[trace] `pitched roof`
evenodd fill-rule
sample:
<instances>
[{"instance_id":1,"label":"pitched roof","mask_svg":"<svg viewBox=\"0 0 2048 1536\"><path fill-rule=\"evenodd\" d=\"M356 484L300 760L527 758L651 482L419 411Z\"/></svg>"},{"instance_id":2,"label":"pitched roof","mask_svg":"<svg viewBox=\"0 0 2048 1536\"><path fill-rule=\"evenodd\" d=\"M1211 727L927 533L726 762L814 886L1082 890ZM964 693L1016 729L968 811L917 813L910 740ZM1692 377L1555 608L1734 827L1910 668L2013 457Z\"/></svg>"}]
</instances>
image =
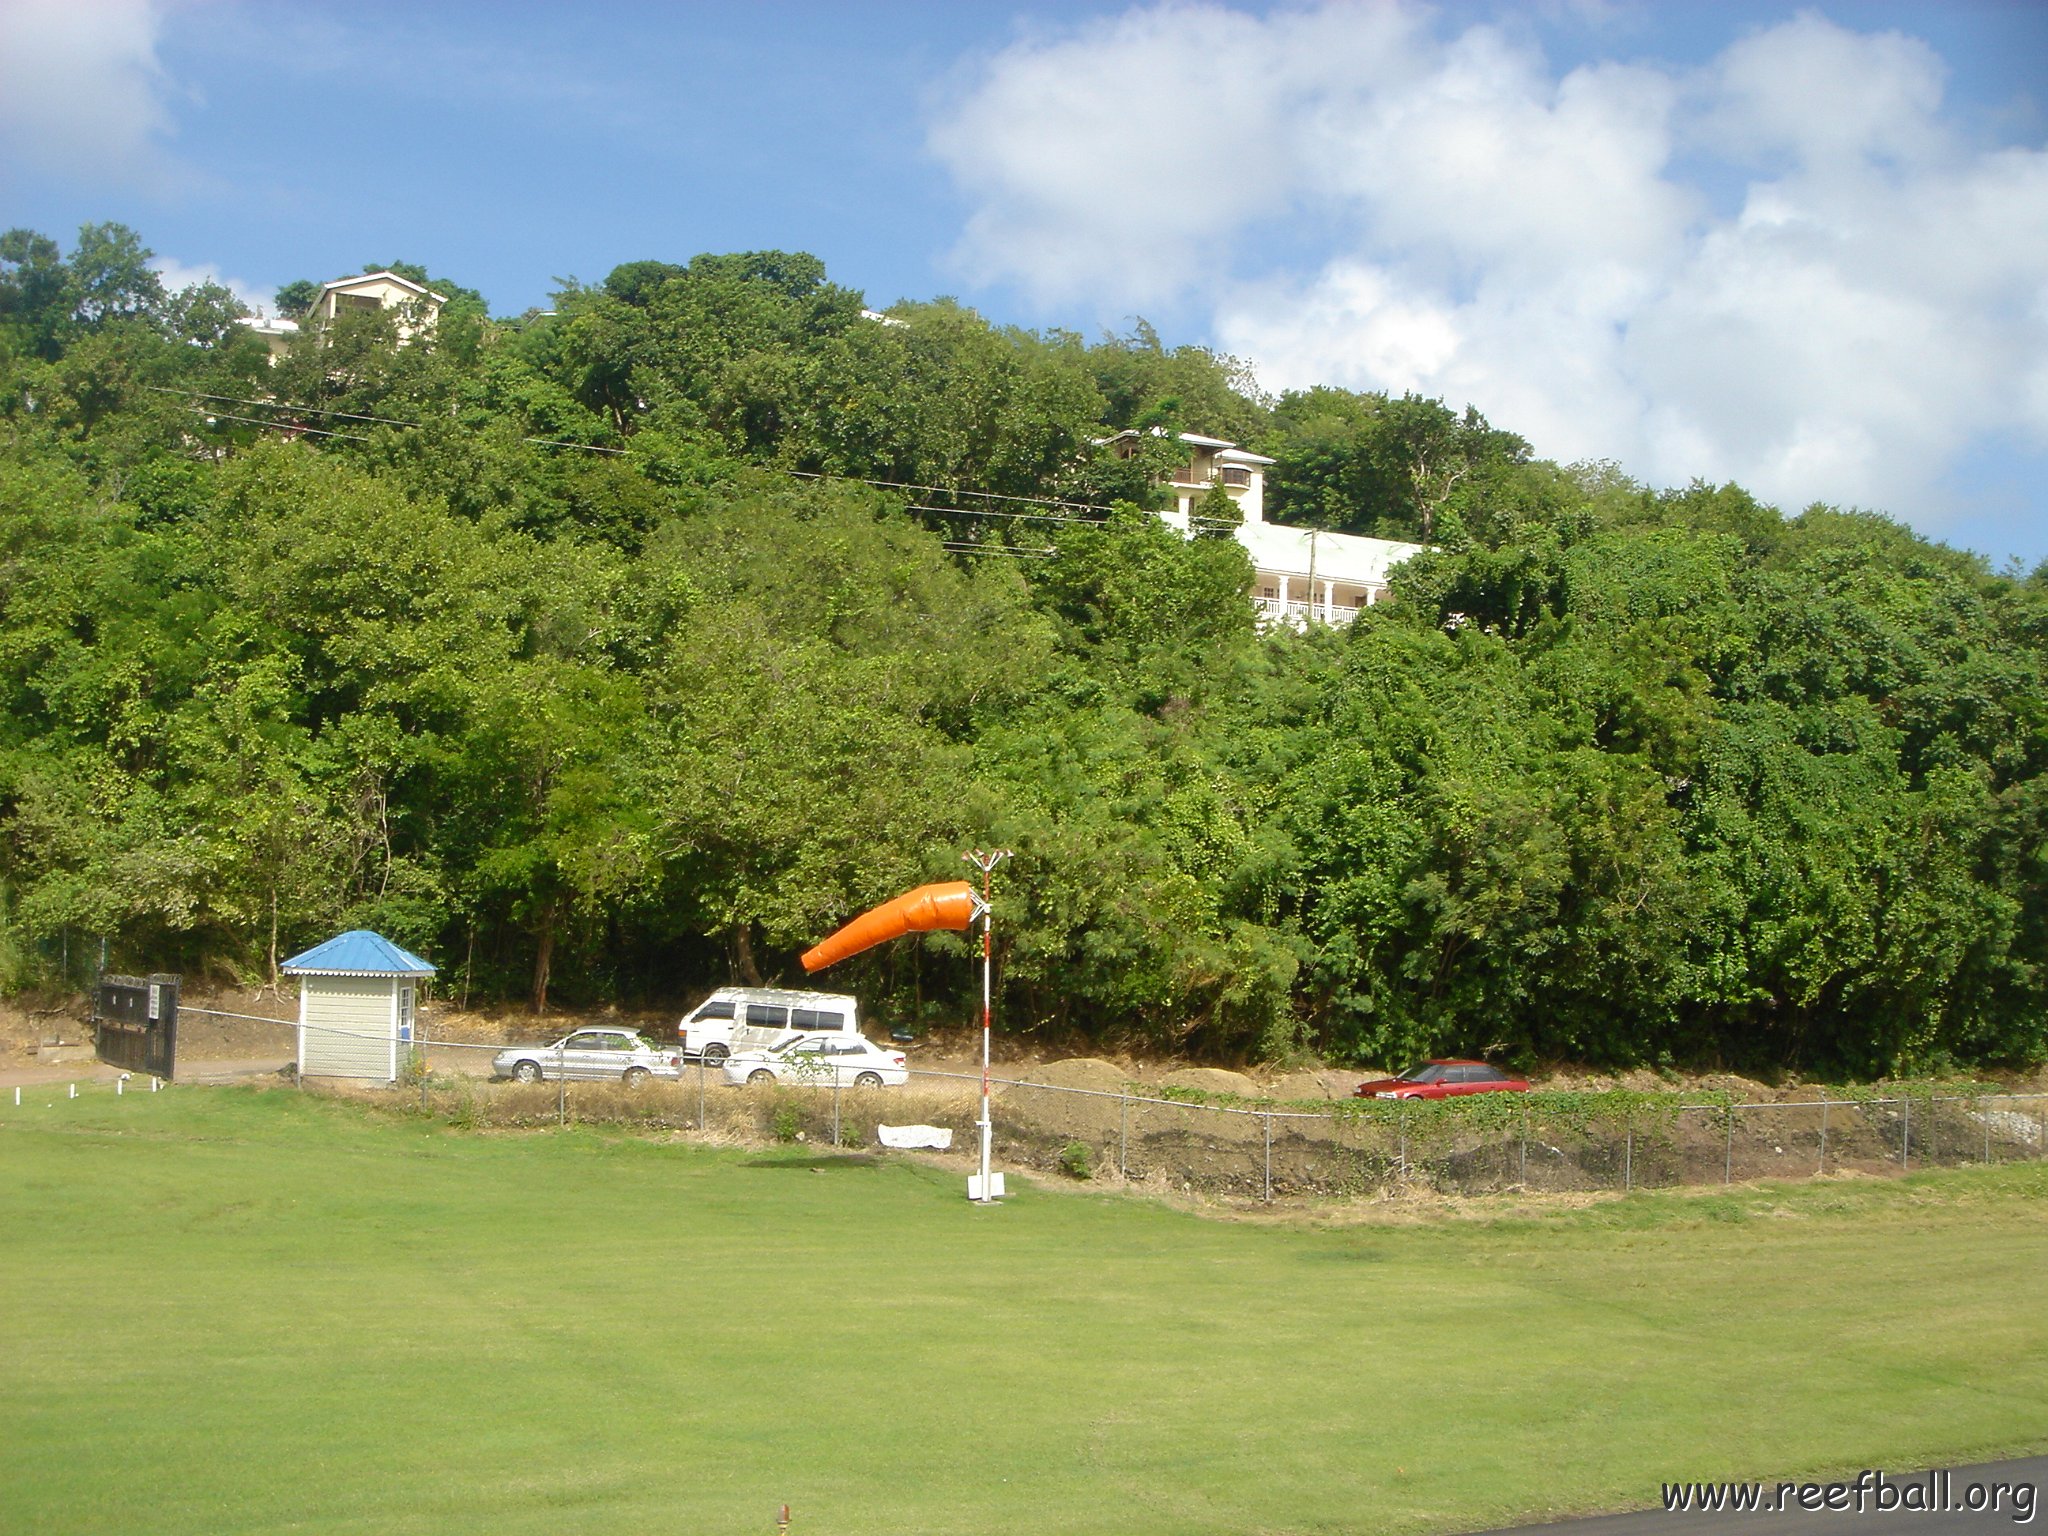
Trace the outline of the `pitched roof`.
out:
<instances>
[{"instance_id":1,"label":"pitched roof","mask_svg":"<svg viewBox=\"0 0 2048 1536\"><path fill-rule=\"evenodd\" d=\"M353 930L334 937L283 962L279 970L288 974L429 975L435 974L436 967L370 930Z\"/></svg>"},{"instance_id":2,"label":"pitched roof","mask_svg":"<svg viewBox=\"0 0 2048 1536\"><path fill-rule=\"evenodd\" d=\"M1313 573L1317 578L1377 585L1385 583L1392 568L1424 550L1423 545L1270 523L1246 523L1233 530L1258 570L1297 575Z\"/></svg>"},{"instance_id":3,"label":"pitched roof","mask_svg":"<svg viewBox=\"0 0 2048 1536\"><path fill-rule=\"evenodd\" d=\"M423 297L442 303L446 302L445 296L431 290L421 284L388 270L380 270L358 274L329 281L322 285L322 296L333 290L343 290L375 281L382 281L401 286Z\"/></svg>"}]
</instances>

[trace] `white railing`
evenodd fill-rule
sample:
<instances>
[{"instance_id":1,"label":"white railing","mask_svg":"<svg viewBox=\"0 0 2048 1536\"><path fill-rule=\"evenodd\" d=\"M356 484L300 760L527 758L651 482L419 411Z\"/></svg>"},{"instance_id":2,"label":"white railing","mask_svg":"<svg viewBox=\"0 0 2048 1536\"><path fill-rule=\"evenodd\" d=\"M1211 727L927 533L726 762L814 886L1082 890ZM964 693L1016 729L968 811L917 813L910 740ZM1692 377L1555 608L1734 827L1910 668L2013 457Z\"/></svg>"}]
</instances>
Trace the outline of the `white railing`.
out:
<instances>
[{"instance_id":1,"label":"white railing","mask_svg":"<svg viewBox=\"0 0 2048 1536\"><path fill-rule=\"evenodd\" d=\"M1313 602L1291 599L1284 602L1276 598L1256 597L1254 602L1259 622L1269 625L1283 623L1299 628L1312 622L1340 626L1352 624L1360 609L1339 604L1326 607L1320 600Z\"/></svg>"}]
</instances>

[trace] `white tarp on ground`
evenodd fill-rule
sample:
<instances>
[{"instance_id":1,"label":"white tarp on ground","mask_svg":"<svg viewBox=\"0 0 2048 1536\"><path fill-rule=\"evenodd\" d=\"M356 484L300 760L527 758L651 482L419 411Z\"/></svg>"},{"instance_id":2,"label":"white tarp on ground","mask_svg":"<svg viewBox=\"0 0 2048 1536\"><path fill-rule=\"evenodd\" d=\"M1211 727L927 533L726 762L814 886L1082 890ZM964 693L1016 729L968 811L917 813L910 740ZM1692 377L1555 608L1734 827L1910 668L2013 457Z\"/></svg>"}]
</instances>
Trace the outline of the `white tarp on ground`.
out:
<instances>
[{"instance_id":1,"label":"white tarp on ground","mask_svg":"<svg viewBox=\"0 0 2048 1536\"><path fill-rule=\"evenodd\" d=\"M942 1150L950 1149L953 1137L952 1129L923 1125L897 1126L877 1125L877 1134L882 1146L901 1149L928 1148Z\"/></svg>"}]
</instances>

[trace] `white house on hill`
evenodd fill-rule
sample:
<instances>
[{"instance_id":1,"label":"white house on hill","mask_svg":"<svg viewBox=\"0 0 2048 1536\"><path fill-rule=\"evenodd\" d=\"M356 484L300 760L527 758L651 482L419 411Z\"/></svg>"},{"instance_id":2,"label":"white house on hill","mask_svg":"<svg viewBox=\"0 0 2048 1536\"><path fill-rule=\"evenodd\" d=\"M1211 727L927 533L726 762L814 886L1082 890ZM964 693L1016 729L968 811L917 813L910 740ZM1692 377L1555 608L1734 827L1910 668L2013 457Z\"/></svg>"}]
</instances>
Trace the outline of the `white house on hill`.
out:
<instances>
[{"instance_id":1,"label":"white house on hill","mask_svg":"<svg viewBox=\"0 0 2048 1536\"><path fill-rule=\"evenodd\" d=\"M397 311L396 328L399 345L433 331L446 297L396 273L381 270L326 282L301 321L257 315L240 322L267 341L273 363L302 329L325 330L340 315L354 311L386 310Z\"/></svg>"},{"instance_id":2,"label":"white house on hill","mask_svg":"<svg viewBox=\"0 0 2048 1536\"><path fill-rule=\"evenodd\" d=\"M446 297L391 271L378 271L330 281L324 284L301 324L323 330L342 314L353 311L388 310L397 311L397 332L401 343L433 330Z\"/></svg>"},{"instance_id":3,"label":"white house on hill","mask_svg":"<svg viewBox=\"0 0 2048 1536\"><path fill-rule=\"evenodd\" d=\"M1424 545L1271 523L1264 520L1264 473L1275 461L1219 439L1181 432L1177 440L1189 448L1189 461L1173 471L1168 481L1176 496L1176 507L1161 516L1187 534L1203 497L1219 483L1243 517L1234 534L1249 556L1256 572L1254 598L1262 621L1302 627L1311 622L1343 626L1386 595L1393 568L1424 549ZM1101 443L1125 455L1136 450L1139 434L1127 430Z\"/></svg>"}]
</instances>

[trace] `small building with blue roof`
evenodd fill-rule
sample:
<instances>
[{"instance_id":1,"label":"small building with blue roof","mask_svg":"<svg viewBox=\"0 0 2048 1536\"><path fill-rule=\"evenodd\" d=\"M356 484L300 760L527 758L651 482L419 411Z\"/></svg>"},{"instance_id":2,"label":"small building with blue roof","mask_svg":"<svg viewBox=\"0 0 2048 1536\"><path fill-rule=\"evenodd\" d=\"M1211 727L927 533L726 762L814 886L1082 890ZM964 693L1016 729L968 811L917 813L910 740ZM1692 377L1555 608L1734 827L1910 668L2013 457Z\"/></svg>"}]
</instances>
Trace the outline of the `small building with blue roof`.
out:
<instances>
[{"instance_id":1,"label":"small building with blue roof","mask_svg":"<svg viewBox=\"0 0 2048 1536\"><path fill-rule=\"evenodd\" d=\"M301 1076L328 1076L395 1081L416 1037L417 986L435 974L436 967L375 932L354 929L283 961L280 971L299 978L298 1069Z\"/></svg>"}]
</instances>

